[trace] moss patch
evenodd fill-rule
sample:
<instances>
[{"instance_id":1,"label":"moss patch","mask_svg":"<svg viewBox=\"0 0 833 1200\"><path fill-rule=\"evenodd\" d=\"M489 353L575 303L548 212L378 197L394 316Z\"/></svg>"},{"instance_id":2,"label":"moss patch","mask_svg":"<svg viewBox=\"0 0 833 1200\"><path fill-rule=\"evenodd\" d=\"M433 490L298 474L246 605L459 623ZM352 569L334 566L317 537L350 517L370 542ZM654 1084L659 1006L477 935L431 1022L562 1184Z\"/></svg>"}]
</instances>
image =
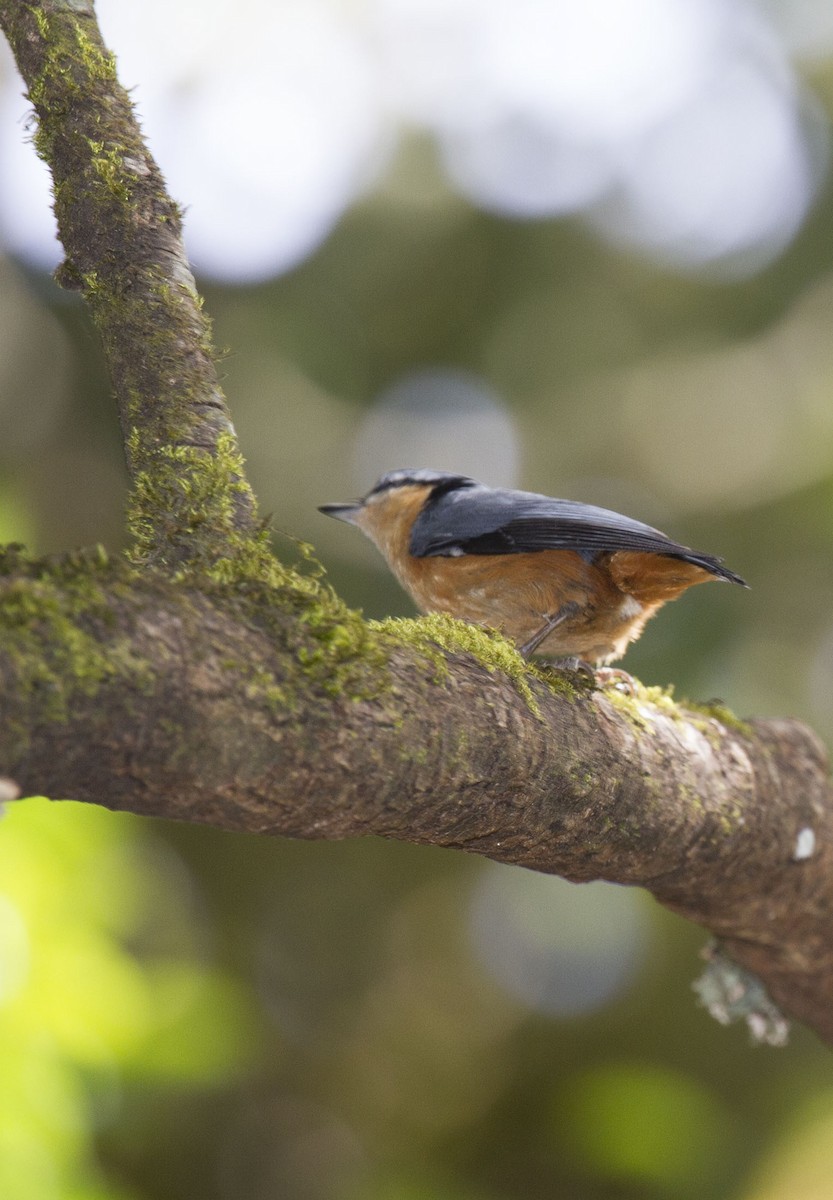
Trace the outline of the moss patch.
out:
<instances>
[{"instance_id":1,"label":"moss patch","mask_svg":"<svg viewBox=\"0 0 833 1200\"><path fill-rule=\"evenodd\" d=\"M652 713L665 716L676 721L688 719L673 697L674 687L646 686L632 676L627 690L620 689L615 680L605 684L599 689L617 710L642 729L648 728Z\"/></svg>"},{"instance_id":2,"label":"moss patch","mask_svg":"<svg viewBox=\"0 0 833 1200\"><path fill-rule=\"evenodd\" d=\"M39 719L59 723L68 720L73 702L78 696L93 697L105 682L116 675L130 674L137 689L144 693L153 686L151 668L136 655L126 634L123 639L108 637L105 649L95 631L113 624L114 617L111 599L117 578L102 548L80 551L51 562L26 562L15 548L0 555L0 634L5 658L13 674L7 685L15 687L18 696L30 697ZM25 748L26 733L22 729L17 732Z\"/></svg>"},{"instance_id":3,"label":"moss patch","mask_svg":"<svg viewBox=\"0 0 833 1200\"><path fill-rule=\"evenodd\" d=\"M727 729L747 736L752 734L751 727L739 718L721 701L698 703L684 699L678 702L674 698L674 686L646 686L632 678L632 692L626 692L619 689L614 681L605 685L600 689L617 709L642 728L647 728L650 718L644 713L646 708L675 721L686 722L708 735L715 732L710 722L716 721ZM708 720L701 720L697 718L704 717Z\"/></svg>"},{"instance_id":4,"label":"moss patch","mask_svg":"<svg viewBox=\"0 0 833 1200\"><path fill-rule=\"evenodd\" d=\"M116 66L114 56L89 37L77 16L68 11L47 16L41 8L34 8L33 13L38 32L44 43L45 53L42 71L29 88L28 97L39 112L40 123L34 139L37 151L42 158L50 160L52 148L51 121L65 119L65 109L71 96L86 94L92 85L105 81L110 85L116 78ZM52 95L62 96L61 104L55 107L49 103Z\"/></svg>"},{"instance_id":5,"label":"moss patch","mask_svg":"<svg viewBox=\"0 0 833 1200\"><path fill-rule=\"evenodd\" d=\"M704 702L694 702L686 700L683 706L693 713L702 714L711 720L715 720L726 728L744 736L753 736L752 727L742 719L736 716L732 710L721 700L715 700Z\"/></svg>"},{"instance_id":6,"label":"moss patch","mask_svg":"<svg viewBox=\"0 0 833 1200\"><path fill-rule=\"evenodd\" d=\"M221 600L242 620L266 631L275 643L291 653L302 675L329 695L349 700L371 699L389 687L387 668L388 649L360 612L349 608L327 582L325 571L308 544L292 539L300 557L293 563L284 563L269 550L265 557L243 555L237 560L224 560L219 569L197 574L190 570L194 586ZM288 707L294 706L289 681L274 685L281 690ZM247 664L240 665L244 675L252 670Z\"/></svg>"},{"instance_id":7,"label":"moss patch","mask_svg":"<svg viewBox=\"0 0 833 1200\"><path fill-rule=\"evenodd\" d=\"M372 629L401 643L409 645L427 658L434 665L439 683L448 673L447 654L462 653L470 654L492 673L501 673L510 678L529 709L537 717L541 716L539 705L530 684L531 679L539 681L560 695L573 699L578 691L562 673L530 663L521 656L514 644L499 632L462 621L447 615L436 613L417 618L389 619L369 623Z\"/></svg>"},{"instance_id":8,"label":"moss patch","mask_svg":"<svg viewBox=\"0 0 833 1200\"><path fill-rule=\"evenodd\" d=\"M237 500L253 507L254 499L244 475L244 462L232 433L219 434L215 448L210 450L173 442L148 450L138 429L134 428L127 439L128 458L134 469L134 483L128 507L128 525L132 540L126 556L135 565L171 566L173 579L191 577L195 571L218 583L230 584L246 579L276 584L275 573L279 568L271 549L268 529L242 532L237 528Z\"/></svg>"}]
</instances>

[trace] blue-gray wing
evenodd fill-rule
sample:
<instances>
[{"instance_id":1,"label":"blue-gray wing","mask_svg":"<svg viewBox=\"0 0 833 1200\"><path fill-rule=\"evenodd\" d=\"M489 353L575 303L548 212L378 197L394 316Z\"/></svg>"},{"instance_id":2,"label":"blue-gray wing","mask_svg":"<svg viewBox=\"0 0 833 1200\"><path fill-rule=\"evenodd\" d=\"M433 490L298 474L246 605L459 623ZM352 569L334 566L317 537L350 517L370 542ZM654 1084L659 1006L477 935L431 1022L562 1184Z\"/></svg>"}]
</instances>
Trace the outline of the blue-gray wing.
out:
<instances>
[{"instance_id":1,"label":"blue-gray wing","mask_svg":"<svg viewBox=\"0 0 833 1200\"><path fill-rule=\"evenodd\" d=\"M718 558L698 553L674 542L661 532L645 524L609 510L573 501L556 499L533 493L478 487L450 491L429 502L416 520L411 532L410 551L415 557L477 555L500 555L558 549L575 551L591 561L599 554L620 551L638 551L663 555L690 562L722 578L741 583L740 578L722 566Z\"/></svg>"}]
</instances>

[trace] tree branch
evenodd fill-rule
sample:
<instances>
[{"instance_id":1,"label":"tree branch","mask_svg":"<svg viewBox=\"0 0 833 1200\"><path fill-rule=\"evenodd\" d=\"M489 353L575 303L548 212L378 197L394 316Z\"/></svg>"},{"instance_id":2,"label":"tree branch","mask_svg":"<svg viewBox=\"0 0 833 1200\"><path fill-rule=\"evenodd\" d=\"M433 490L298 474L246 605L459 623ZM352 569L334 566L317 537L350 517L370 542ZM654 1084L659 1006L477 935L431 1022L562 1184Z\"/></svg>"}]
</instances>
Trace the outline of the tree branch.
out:
<instances>
[{"instance_id":1,"label":"tree branch","mask_svg":"<svg viewBox=\"0 0 833 1200\"><path fill-rule=\"evenodd\" d=\"M0 653L2 696L0 767L28 793L61 794L143 814L290 837L333 839L369 834L460 849L581 881L599 878L648 888L662 903L716 933L736 960L759 974L781 1006L833 1043L833 811L824 752L810 731L790 720L727 724L705 711L685 710L654 689L626 696L553 675L550 683L531 674L508 643L447 619L411 623L410 637L422 629L422 645L404 645L387 631L311 621L312 607L297 616L262 594L199 593L147 576L140 584L110 565L77 561L56 584L34 565L18 566L6 581L3 611L24 610L16 638L7 626ZM72 655L56 650L63 621L78 632ZM798 835L813 830L816 852L797 860ZM42 664L26 679L19 664Z\"/></svg>"},{"instance_id":2,"label":"tree branch","mask_svg":"<svg viewBox=\"0 0 833 1200\"><path fill-rule=\"evenodd\" d=\"M84 294L101 337L115 388L133 491L131 503L131 556L135 562L180 567L185 564L211 567L219 558L250 557L259 546L255 500L244 478L235 435L213 363L210 333L183 248L179 209L167 194L159 168L145 146L129 98L117 80L114 59L102 42L91 0L0 0L0 27L7 36L37 115L36 149L52 170L56 218L67 258L58 273L59 282Z\"/></svg>"},{"instance_id":3,"label":"tree branch","mask_svg":"<svg viewBox=\"0 0 833 1200\"><path fill-rule=\"evenodd\" d=\"M600 690L581 680L531 670L503 639L440 617L372 629L346 608L321 581L280 566L268 553L214 372L205 325L179 238L179 217L145 148L86 0L0 0L0 24L9 37L39 118L38 147L54 172L57 219L68 256L60 277L80 288L90 304L111 366L134 484L132 564L110 564L102 551L39 564L11 551L0 557L0 772L5 790L73 797L143 814L292 837L341 838L370 834L456 848L578 880L599 878L649 888L662 903L715 932L735 959L761 976L780 1005L833 1043L833 811L824 753L812 732L791 721L733 722L723 712L680 708L659 692Z\"/></svg>"}]
</instances>

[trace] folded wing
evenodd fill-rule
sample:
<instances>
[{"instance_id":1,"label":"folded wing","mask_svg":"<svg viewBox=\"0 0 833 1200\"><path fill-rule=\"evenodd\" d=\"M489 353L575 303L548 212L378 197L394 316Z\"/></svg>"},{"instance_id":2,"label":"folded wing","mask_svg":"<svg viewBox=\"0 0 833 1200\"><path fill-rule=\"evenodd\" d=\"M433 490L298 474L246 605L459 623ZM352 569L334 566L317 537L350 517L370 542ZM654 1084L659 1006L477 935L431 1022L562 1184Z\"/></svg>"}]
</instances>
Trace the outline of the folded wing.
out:
<instances>
[{"instance_id":1,"label":"folded wing","mask_svg":"<svg viewBox=\"0 0 833 1200\"><path fill-rule=\"evenodd\" d=\"M415 522L411 533L410 551L415 557L477 555L502 555L563 549L577 552L590 561L601 554L622 551L640 551L682 560L707 571L717 577L746 586L740 577L723 566L719 558L699 553L674 542L661 532L645 524L609 510L568 500L560 500L536 494L475 486L443 493L426 505Z\"/></svg>"}]
</instances>

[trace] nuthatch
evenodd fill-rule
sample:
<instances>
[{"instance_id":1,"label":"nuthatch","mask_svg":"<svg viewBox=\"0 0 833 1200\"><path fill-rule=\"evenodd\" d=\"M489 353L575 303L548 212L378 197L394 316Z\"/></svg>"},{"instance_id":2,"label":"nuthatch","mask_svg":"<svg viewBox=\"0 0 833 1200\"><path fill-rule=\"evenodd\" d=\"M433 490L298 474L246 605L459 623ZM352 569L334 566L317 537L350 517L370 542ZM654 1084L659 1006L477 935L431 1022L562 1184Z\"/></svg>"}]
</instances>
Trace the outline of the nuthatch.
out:
<instances>
[{"instance_id":1,"label":"nuthatch","mask_svg":"<svg viewBox=\"0 0 833 1200\"><path fill-rule=\"evenodd\" d=\"M322 505L319 511L358 526L377 546L397 578L423 612L441 612L504 632L526 657L537 651L550 657L604 664L620 658L660 607L693 585L717 579L748 586L716 558L690 550L650 526L603 508L527 492L490 488L466 476L425 469L403 469L387 473L360 502Z\"/></svg>"}]
</instances>

